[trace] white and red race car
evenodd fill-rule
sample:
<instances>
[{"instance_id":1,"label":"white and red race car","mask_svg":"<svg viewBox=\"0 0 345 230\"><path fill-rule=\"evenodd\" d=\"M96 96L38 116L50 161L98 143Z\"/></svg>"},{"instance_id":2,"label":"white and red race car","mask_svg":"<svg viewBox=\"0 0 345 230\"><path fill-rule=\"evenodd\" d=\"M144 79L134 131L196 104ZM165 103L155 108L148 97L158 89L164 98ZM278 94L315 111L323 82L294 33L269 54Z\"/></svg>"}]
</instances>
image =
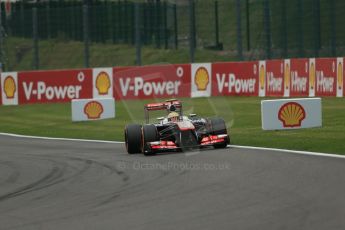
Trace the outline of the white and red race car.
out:
<instances>
[{"instance_id":1,"label":"white and red race car","mask_svg":"<svg viewBox=\"0 0 345 230\"><path fill-rule=\"evenodd\" d=\"M215 148L225 148L230 142L230 140L224 120L221 118L203 118L199 117L195 114L191 114L188 116L184 116L182 110L182 104L179 100L172 99L165 102L148 104L144 106L146 124L142 125L138 124L130 124L125 127L125 143L128 154L143 153L146 155L151 155L158 152L169 151L178 151L209 146L213 146ZM158 111L160 110L165 111L167 116L157 118L158 122L156 123L150 124L149 113L152 111Z\"/></svg>"}]
</instances>

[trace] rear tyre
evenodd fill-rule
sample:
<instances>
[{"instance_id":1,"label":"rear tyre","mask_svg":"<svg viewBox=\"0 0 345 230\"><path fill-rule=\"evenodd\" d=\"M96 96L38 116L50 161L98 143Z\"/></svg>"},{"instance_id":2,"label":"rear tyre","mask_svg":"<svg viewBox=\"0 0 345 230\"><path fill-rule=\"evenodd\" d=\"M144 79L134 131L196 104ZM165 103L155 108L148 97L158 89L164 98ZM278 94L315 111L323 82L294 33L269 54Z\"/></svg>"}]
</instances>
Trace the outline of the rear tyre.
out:
<instances>
[{"instance_id":1,"label":"rear tyre","mask_svg":"<svg viewBox=\"0 0 345 230\"><path fill-rule=\"evenodd\" d=\"M142 126L137 124L130 124L125 127L125 141L127 152L130 154L141 153L142 151Z\"/></svg>"},{"instance_id":2,"label":"rear tyre","mask_svg":"<svg viewBox=\"0 0 345 230\"><path fill-rule=\"evenodd\" d=\"M227 130L226 128L225 121L223 119L219 118L210 118L209 120L208 118L207 124L209 133L212 135L227 134Z\"/></svg>"},{"instance_id":3,"label":"rear tyre","mask_svg":"<svg viewBox=\"0 0 345 230\"><path fill-rule=\"evenodd\" d=\"M225 121L221 118L210 118L207 122L207 123L209 134L214 135L227 134L227 130L226 128ZM225 148L230 142L230 138L228 135L225 139L225 142L214 144L214 148Z\"/></svg>"},{"instance_id":4,"label":"rear tyre","mask_svg":"<svg viewBox=\"0 0 345 230\"><path fill-rule=\"evenodd\" d=\"M156 126L152 125L144 125L142 128L142 147L142 151L144 154L145 155L153 155L154 153L151 149L149 145L146 143L150 142L159 141L159 135Z\"/></svg>"}]
</instances>

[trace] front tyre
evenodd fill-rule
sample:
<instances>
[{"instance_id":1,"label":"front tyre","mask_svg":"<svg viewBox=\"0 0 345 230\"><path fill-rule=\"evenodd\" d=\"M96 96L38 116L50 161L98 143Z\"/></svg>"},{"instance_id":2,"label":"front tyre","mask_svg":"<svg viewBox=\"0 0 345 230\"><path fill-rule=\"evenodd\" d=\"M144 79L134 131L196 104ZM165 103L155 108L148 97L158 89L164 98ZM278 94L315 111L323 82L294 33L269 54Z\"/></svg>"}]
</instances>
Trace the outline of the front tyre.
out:
<instances>
[{"instance_id":1,"label":"front tyre","mask_svg":"<svg viewBox=\"0 0 345 230\"><path fill-rule=\"evenodd\" d=\"M142 126L137 124L130 124L125 127L125 141L127 152L130 154L141 153L142 151Z\"/></svg>"},{"instance_id":2,"label":"front tyre","mask_svg":"<svg viewBox=\"0 0 345 230\"><path fill-rule=\"evenodd\" d=\"M230 143L230 138L228 137L230 136L226 137L225 141L221 143L219 143L212 145L215 146L213 147L217 149L222 148L226 148L229 143Z\"/></svg>"},{"instance_id":3,"label":"front tyre","mask_svg":"<svg viewBox=\"0 0 345 230\"><path fill-rule=\"evenodd\" d=\"M209 134L214 135L216 135L227 134L227 130L226 128L225 121L221 118L209 118L207 122L207 127ZM216 148L223 148L227 147L228 144L230 144L230 139L229 134L225 139L225 141L221 143L217 143L213 145L215 149Z\"/></svg>"},{"instance_id":4,"label":"front tyre","mask_svg":"<svg viewBox=\"0 0 345 230\"><path fill-rule=\"evenodd\" d=\"M155 125L144 125L142 128L142 151L144 154L145 155L153 155L154 153L148 144L150 142L159 141L159 135L157 129Z\"/></svg>"}]
</instances>

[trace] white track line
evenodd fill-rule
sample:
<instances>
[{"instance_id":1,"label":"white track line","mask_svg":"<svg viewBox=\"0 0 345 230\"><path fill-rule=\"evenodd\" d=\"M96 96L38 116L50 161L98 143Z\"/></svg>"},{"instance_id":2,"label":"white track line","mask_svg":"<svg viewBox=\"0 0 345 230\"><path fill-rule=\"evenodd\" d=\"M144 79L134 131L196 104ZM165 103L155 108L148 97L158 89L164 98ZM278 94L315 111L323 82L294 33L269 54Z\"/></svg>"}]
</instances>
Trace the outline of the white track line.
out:
<instances>
[{"instance_id":1,"label":"white track line","mask_svg":"<svg viewBox=\"0 0 345 230\"><path fill-rule=\"evenodd\" d=\"M119 144L123 144L125 142L113 141L95 140L81 139L63 138L45 137L34 136L22 135L7 133L1 133L0 131L0 135L7 136L22 138L35 139L51 140L64 141L68 141L85 142L103 143Z\"/></svg>"},{"instance_id":2,"label":"white track line","mask_svg":"<svg viewBox=\"0 0 345 230\"><path fill-rule=\"evenodd\" d=\"M262 150L271 151L275 151L291 153L305 155L318 156L327 157L340 158L345 159L345 155L341 155L325 153L315 152L304 151L294 150L281 149L275 148L255 147L249 146L231 145L227 145L230 147L244 149Z\"/></svg>"},{"instance_id":3,"label":"white track line","mask_svg":"<svg viewBox=\"0 0 345 230\"><path fill-rule=\"evenodd\" d=\"M273 148L258 147L248 146L232 145L228 145L228 147L243 149L261 150L270 151L276 151L289 153L305 155L314 156L328 157L345 159L345 155L330 154L328 153L312 152L306 151L292 150ZM116 141L93 140L83 139L60 138L48 137L30 136L26 135L22 135L7 133L1 133L0 131L0 135L7 136L22 138L35 139L51 140L64 141L88 142L101 143L120 144L124 144L124 142Z\"/></svg>"}]
</instances>

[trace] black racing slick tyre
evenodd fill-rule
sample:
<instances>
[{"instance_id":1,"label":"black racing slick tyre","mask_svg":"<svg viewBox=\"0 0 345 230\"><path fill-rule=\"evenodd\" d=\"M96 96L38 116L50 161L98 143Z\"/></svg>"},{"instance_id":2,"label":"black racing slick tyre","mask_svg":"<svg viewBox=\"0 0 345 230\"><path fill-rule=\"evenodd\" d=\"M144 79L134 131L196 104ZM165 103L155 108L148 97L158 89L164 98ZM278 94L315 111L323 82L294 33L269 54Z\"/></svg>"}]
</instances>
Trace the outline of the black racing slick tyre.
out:
<instances>
[{"instance_id":1,"label":"black racing slick tyre","mask_svg":"<svg viewBox=\"0 0 345 230\"><path fill-rule=\"evenodd\" d=\"M227 130L226 128L225 121L223 119L219 118L211 118L207 120L208 129L209 133L213 135L226 134L227 134Z\"/></svg>"},{"instance_id":2,"label":"black racing slick tyre","mask_svg":"<svg viewBox=\"0 0 345 230\"><path fill-rule=\"evenodd\" d=\"M127 152L130 154L141 153L142 151L142 126L137 124L130 124L125 127L125 141Z\"/></svg>"},{"instance_id":3,"label":"black racing slick tyre","mask_svg":"<svg viewBox=\"0 0 345 230\"><path fill-rule=\"evenodd\" d=\"M157 129L155 125L145 125L142 127L143 133L143 138L144 142L151 142L158 141L159 139L158 133Z\"/></svg>"},{"instance_id":4,"label":"black racing slick tyre","mask_svg":"<svg viewBox=\"0 0 345 230\"><path fill-rule=\"evenodd\" d=\"M212 135L216 135L227 134L227 130L226 127L225 122L223 119L219 118L212 118L208 120L207 124L209 133ZM213 144L214 148L225 148L230 143L230 139L229 134L226 138L226 141L218 144Z\"/></svg>"},{"instance_id":5,"label":"black racing slick tyre","mask_svg":"<svg viewBox=\"0 0 345 230\"><path fill-rule=\"evenodd\" d=\"M229 137L226 137L227 140L225 142L217 144L214 144L213 147L217 149L220 148L226 148L230 141L229 142Z\"/></svg>"},{"instance_id":6,"label":"black racing slick tyre","mask_svg":"<svg viewBox=\"0 0 345 230\"><path fill-rule=\"evenodd\" d=\"M147 143L150 142L159 141L159 135L156 126L152 125L144 125L142 128L142 152L146 155L152 155L153 153L150 147Z\"/></svg>"}]
</instances>

